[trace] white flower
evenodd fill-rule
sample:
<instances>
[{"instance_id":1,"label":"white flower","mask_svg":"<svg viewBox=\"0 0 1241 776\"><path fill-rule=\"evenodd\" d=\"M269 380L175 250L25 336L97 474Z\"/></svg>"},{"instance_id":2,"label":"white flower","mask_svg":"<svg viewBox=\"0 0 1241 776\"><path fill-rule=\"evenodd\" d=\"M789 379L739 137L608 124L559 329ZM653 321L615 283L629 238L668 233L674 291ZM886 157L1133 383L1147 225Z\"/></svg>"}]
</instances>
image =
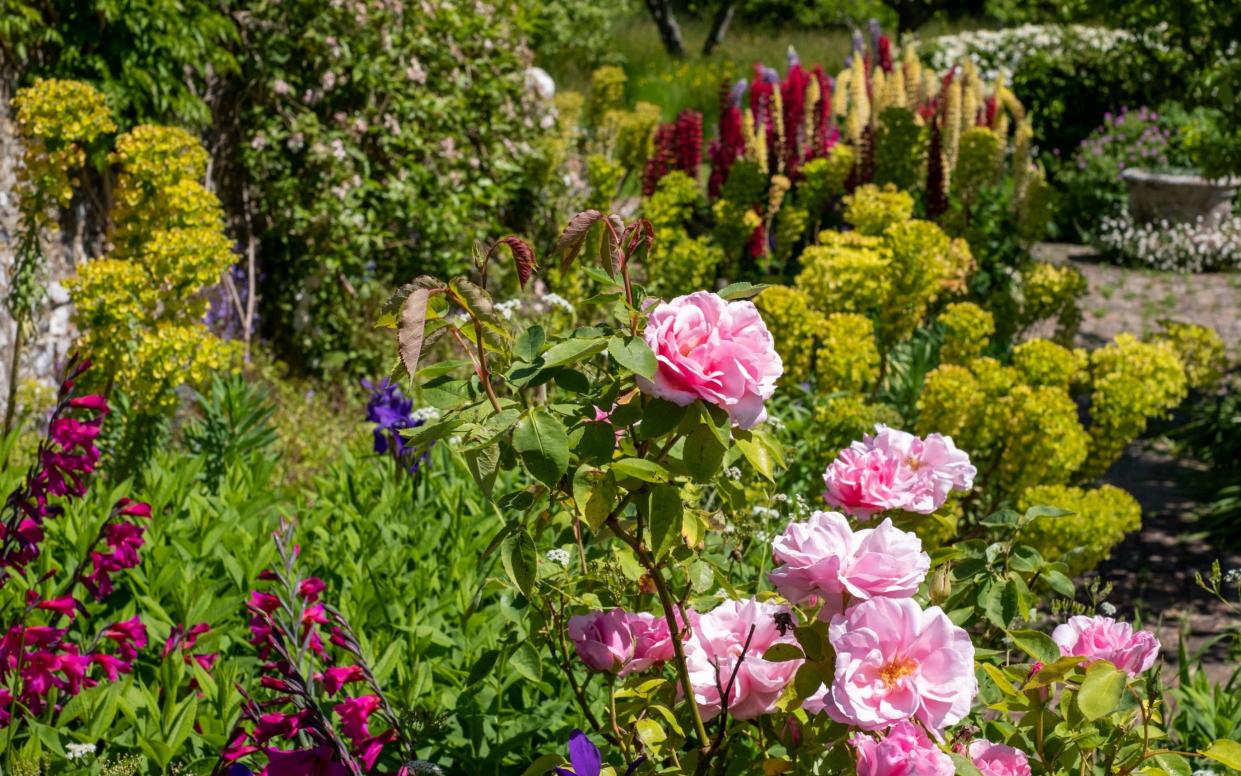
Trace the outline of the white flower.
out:
<instances>
[{"instance_id":1,"label":"white flower","mask_svg":"<svg viewBox=\"0 0 1241 776\"><path fill-rule=\"evenodd\" d=\"M78 760L93 755L96 751L96 745L92 743L71 743L65 744L66 755L69 760Z\"/></svg>"},{"instance_id":2,"label":"white flower","mask_svg":"<svg viewBox=\"0 0 1241 776\"><path fill-rule=\"evenodd\" d=\"M1117 608L1109 602L1103 601L1105 602L1100 603L1099 608L1100 613L1107 617L1113 617L1117 612Z\"/></svg>"},{"instance_id":3,"label":"white flower","mask_svg":"<svg viewBox=\"0 0 1241 776\"><path fill-rule=\"evenodd\" d=\"M554 307L558 307L570 313L574 313L574 307L570 302L554 292L548 292L543 296L543 300Z\"/></svg>"},{"instance_id":4,"label":"white flower","mask_svg":"<svg viewBox=\"0 0 1241 776\"><path fill-rule=\"evenodd\" d=\"M413 421L433 422L439 419L441 415L439 410L434 407L422 407L411 412L410 416Z\"/></svg>"},{"instance_id":5,"label":"white flower","mask_svg":"<svg viewBox=\"0 0 1241 776\"><path fill-rule=\"evenodd\" d=\"M567 568L571 560L571 557L568 551L561 549L552 549L546 552L546 558L550 561Z\"/></svg>"}]
</instances>

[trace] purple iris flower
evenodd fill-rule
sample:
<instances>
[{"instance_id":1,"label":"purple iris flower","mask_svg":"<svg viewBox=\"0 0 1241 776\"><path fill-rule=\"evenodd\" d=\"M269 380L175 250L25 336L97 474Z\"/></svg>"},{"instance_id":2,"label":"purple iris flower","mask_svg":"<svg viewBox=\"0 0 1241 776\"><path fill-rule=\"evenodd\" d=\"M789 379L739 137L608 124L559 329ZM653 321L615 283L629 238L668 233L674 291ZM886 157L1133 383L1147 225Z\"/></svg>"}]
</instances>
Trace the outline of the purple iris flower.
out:
<instances>
[{"instance_id":1,"label":"purple iris flower","mask_svg":"<svg viewBox=\"0 0 1241 776\"><path fill-rule=\"evenodd\" d=\"M408 457L410 449L400 430L423 426L424 420L414 416L412 399L403 394L399 386L385 377L377 385L365 379L361 380L362 386L372 392L367 407L367 420L374 424L374 451L379 455L390 454L399 460ZM420 461L415 459L408 467L411 474L418 469Z\"/></svg>"},{"instance_id":2,"label":"purple iris flower","mask_svg":"<svg viewBox=\"0 0 1241 776\"><path fill-rule=\"evenodd\" d=\"M743 78L737 81L731 89L729 97L730 103L733 107L741 107L744 95L748 86L747 80Z\"/></svg>"},{"instance_id":3,"label":"purple iris flower","mask_svg":"<svg viewBox=\"0 0 1241 776\"><path fill-rule=\"evenodd\" d=\"M558 767L554 769L559 776L599 776L602 769L602 760L600 751L589 739L587 735L579 729L574 729L570 736L568 745L569 753L569 758L572 768L568 769ZM646 758L641 756L627 768L625 776L630 776Z\"/></svg>"}]
</instances>

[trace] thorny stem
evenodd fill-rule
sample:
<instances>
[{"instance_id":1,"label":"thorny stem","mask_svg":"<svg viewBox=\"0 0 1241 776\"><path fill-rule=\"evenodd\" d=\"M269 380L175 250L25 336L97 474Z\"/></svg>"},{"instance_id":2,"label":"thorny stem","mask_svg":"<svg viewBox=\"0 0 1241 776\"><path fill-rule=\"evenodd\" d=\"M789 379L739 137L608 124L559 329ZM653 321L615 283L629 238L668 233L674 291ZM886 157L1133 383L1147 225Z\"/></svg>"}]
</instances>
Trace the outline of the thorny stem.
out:
<instances>
[{"instance_id":1,"label":"thorny stem","mask_svg":"<svg viewBox=\"0 0 1241 776\"><path fill-rule=\"evenodd\" d=\"M621 526L617 517L619 511L615 510L607 519L609 526L615 535L628 545L635 553L645 568L657 591L672 637L675 664L682 690L690 708L696 734L700 743L701 755L704 759L711 750L711 741L708 735L694 695L693 687L689 677L681 635L681 625L677 620L676 614L678 609L669 591L667 583L655 559L639 541ZM688 620L684 622L685 626L689 626Z\"/></svg>"},{"instance_id":2,"label":"thorny stem","mask_svg":"<svg viewBox=\"0 0 1241 776\"><path fill-rule=\"evenodd\" d=\"M579 684L573 672L567 645L564 638L563 617L563 594L561 610L553 609L553 626L556 631L556 639L549 638L548 643L562 670L565 674L573 691L579 707L590 726L606 739L615 744L619 745L619 741L614 739L610 733L606 732L591 709L585 695L584 690ZM560 648L559 652L555 649L557 641Z\"/></svg>"},{"instance_id":3,"label":"thorny stem","mask_svg":"<svg viewBox=\"0 0 1241 776\"><path fill-rule=\"evenodd\" d=\"M727 727L729 701L737 675L741 669L746 657L757 626L751 624L740 655L730 675L727 687L720 687L720 669L718 659L714 663L717 690L720 694L721 702L720 722L715 741L710 752L704 754L698 764L697 773L705 773L708 769L712 753L719 751L723 743Z\"/></svg>"}]
</instances>

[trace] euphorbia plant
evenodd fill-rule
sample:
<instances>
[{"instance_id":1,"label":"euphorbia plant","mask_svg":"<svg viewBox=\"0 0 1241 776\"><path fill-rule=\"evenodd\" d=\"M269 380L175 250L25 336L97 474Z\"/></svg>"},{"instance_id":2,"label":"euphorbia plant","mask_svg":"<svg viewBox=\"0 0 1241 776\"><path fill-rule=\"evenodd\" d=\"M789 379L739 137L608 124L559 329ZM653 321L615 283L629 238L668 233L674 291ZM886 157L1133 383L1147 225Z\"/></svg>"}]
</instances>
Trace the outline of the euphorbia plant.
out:
<instances>
[{"instance_id":1,"label":"euphorbia plant","mask_svg":"<svg viewBox=\"0 0 1241 776\"><path fill-rule=\"evenodd\" d=\"M418 279L394 298L385 320L397 329L402 360L423 401L441 410L441 417L405 433L413 453L446 438L507 522L492 542L509 583L526 601L524 630L505 655L511 671L534 682L546 679L545 666L553 666L580 707L583 732L573 733L570 762L556 752L539 759L526 772L614 772L705 773L1031 773L1142 772L1182 754L1148 745L1158 706L1122 702L1145 683L1154 641L1114 623L1079 618L1050 636L1034 608L1054 594L1073 595L1062 566L1017 543L1030 521L1056 519L1062 510L1003 511L980 522L978 535L930 556L915 534L897 527L928 516L971 487L977 470L948 437L880 427L827 467L826 501L841 512L811 512L801 499L769 491L786 454L764 429L765 407L783 370L770 333L748 297L762 289L745 283L661 301L648 298L629 272L633 257L650 246L650 226L589 210L573 218L555 249L566 264L589 255L582 269L600 285L592 324L563 332L520 326L495 313L488 278L492 257L505 245L515 258L519 286L537 269L526 243L511 237L476 255L476 278ZM467 358L426 364L422 353L433 338L457 343Z\"/></svg>"}]
</instances>

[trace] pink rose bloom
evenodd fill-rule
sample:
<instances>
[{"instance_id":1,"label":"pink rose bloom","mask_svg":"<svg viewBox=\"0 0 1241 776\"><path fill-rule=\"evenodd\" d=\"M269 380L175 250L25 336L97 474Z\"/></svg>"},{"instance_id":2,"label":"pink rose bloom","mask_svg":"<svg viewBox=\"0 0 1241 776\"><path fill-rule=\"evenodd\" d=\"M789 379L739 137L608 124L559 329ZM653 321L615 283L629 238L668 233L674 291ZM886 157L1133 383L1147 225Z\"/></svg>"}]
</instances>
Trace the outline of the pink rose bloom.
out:
<instances>
[{"instance_id":1,"label":"pink rose bloom","mask_svg":"<svg viewBox=\"0 0 1241 776\"><path fill-rule=\"evenodd\" d=\"M1105 660L1132 676L1145 671L1152 667L1159 655L1160 645L1154 634L1144 630L1135 632L1129 623L1102 616L1073 616L1067 622L1056 627L1051 636L1059 645L1063 656L1080 656L1090 658L1090 662Z\"/></svg>"},{"instance_id":2,"label":"pink rose bloom","mask_svg":"<svg viewBox=\"0 0 1241 776\"><path fill-rule=\"evenodd\" d=\"M607 612L594 612L569 618L568 633L578 656L587 666L595 670L626 675L647 670L656 663L670 659L674 653L669 630L665 618L647 613L633 613L617 608Z\"/></svg>"},{"instance_id":3,"label":"pink rose bloom","mask_svg":"<svg viewBox=\"0 0 1241 776\"><path fill-rule=\"evenodd\" d=\"M935 745L920 726L904 720L893 725L883 737L877 740L869 736L859 734L849 741L857 754L856 776L953 776L955 769L952 759Z\"/></svg>"},{"instance_id":4,"label":"pink rose bloom","mask_svg":"<svg viewBox=\"0 0 1241 776\"><path fill-rule=\"evenodd\" d=\"M968 455L956 447L950 437L930 433L925 439L878 424L874 435L868 435L842 452L825 471L826 501L859 517L868 518L881 511L900 510L920 514L931 514L941 507L952 491L969 491L977 470L969 461Z\"/></svg>"},{"instance_id":5,"label":"pink rose bloom","mask_svg":"<svg viewBox=\"0 0 1241 776\"><path fill-rule=\"evenodd\" d=\"M764 401L772 395L783 368L772 338L753 303L746 301L727 301L712 292L701 291L657 305L649 314L644 338L658 359L658 368L653 380L637 378L642 391L682 406L699 399L723 408L739 428L748 429L766 420Z\"/></svg>"},{"instance_id":6,"label":"pink rose bloom","mask_svg":"<svg viewBox=\"0 0 1241 776\"><path fill-rule=\"evenodd\" d=\"M781 564L769 574L770 581L788 599L799 604L826 603L820 615L825 619L844 610L844 593L859 601L879 597L905 598L913 596L929 571L930 559L915 534L897 529L888 518L875 528L853 532L844 516L838 513L815 512L807 522L789 524L784 533L773 542L773 556Z\"/></svg>"},{"instance_id":7,"label":"pink rose bloom","mask_svg":"<svg viewBox=\"0 0 1241 776\"><path fill-rule=\"evenodd\" d=\"M969 747L968 753L972 762L984 776L1032 776L1032 771L1025 754L1016 748L983 740L974 740Z\"/></svg>"},{"instance_id":8,"label":"pink rose bloom","mask_svg":"<svg viewBox=\"0 0 1241 776\"><path fill-rule=\"evenodd\" d=\"M784 597L799 605L816 605L826 602L833 611L841 611L844 588L840 578L842 567L850 555L853 532L844 516L839 513L815 511L806 522L790 522L783 533L772 541L774 559L779 565L769 573L769 580Z\"/></svg>"},{"instance_id":9,"label":"pink rose bloom","mask_svg":"<svg viewBox=\"0 0 1241 776\"><path fill-rule=\"evenodd\" d=\"M726 601L709 613L692 617L693 635L686 645L686 661L695 698L704 719L712 719L722 711L721 688L726 692L728 715L740 720L750 719L773 711L777 701L803 661L768 662L761 656L776 643L797 644L791 625L795 624L792 612L785 606L750 599L745 601Z\"/></svg>"},{"instance_id":10,"label":"pink rose bloom","mask_svg":"<svg viewBox=\"0 0 1241 776\"><path fill-rule=\"evenodd\" d=\"M828 638L836 652L835 675L831 687L805 706L812 711L818 705L837 721L867 730L877 730L913 717L935 732L961 720L968 712L977 687L974 671L974 648L967 633L952 622L937 605L923 610L913 599L873 598L851 607L845 614L832 617Z\"/></svg>"}]
</instances>

